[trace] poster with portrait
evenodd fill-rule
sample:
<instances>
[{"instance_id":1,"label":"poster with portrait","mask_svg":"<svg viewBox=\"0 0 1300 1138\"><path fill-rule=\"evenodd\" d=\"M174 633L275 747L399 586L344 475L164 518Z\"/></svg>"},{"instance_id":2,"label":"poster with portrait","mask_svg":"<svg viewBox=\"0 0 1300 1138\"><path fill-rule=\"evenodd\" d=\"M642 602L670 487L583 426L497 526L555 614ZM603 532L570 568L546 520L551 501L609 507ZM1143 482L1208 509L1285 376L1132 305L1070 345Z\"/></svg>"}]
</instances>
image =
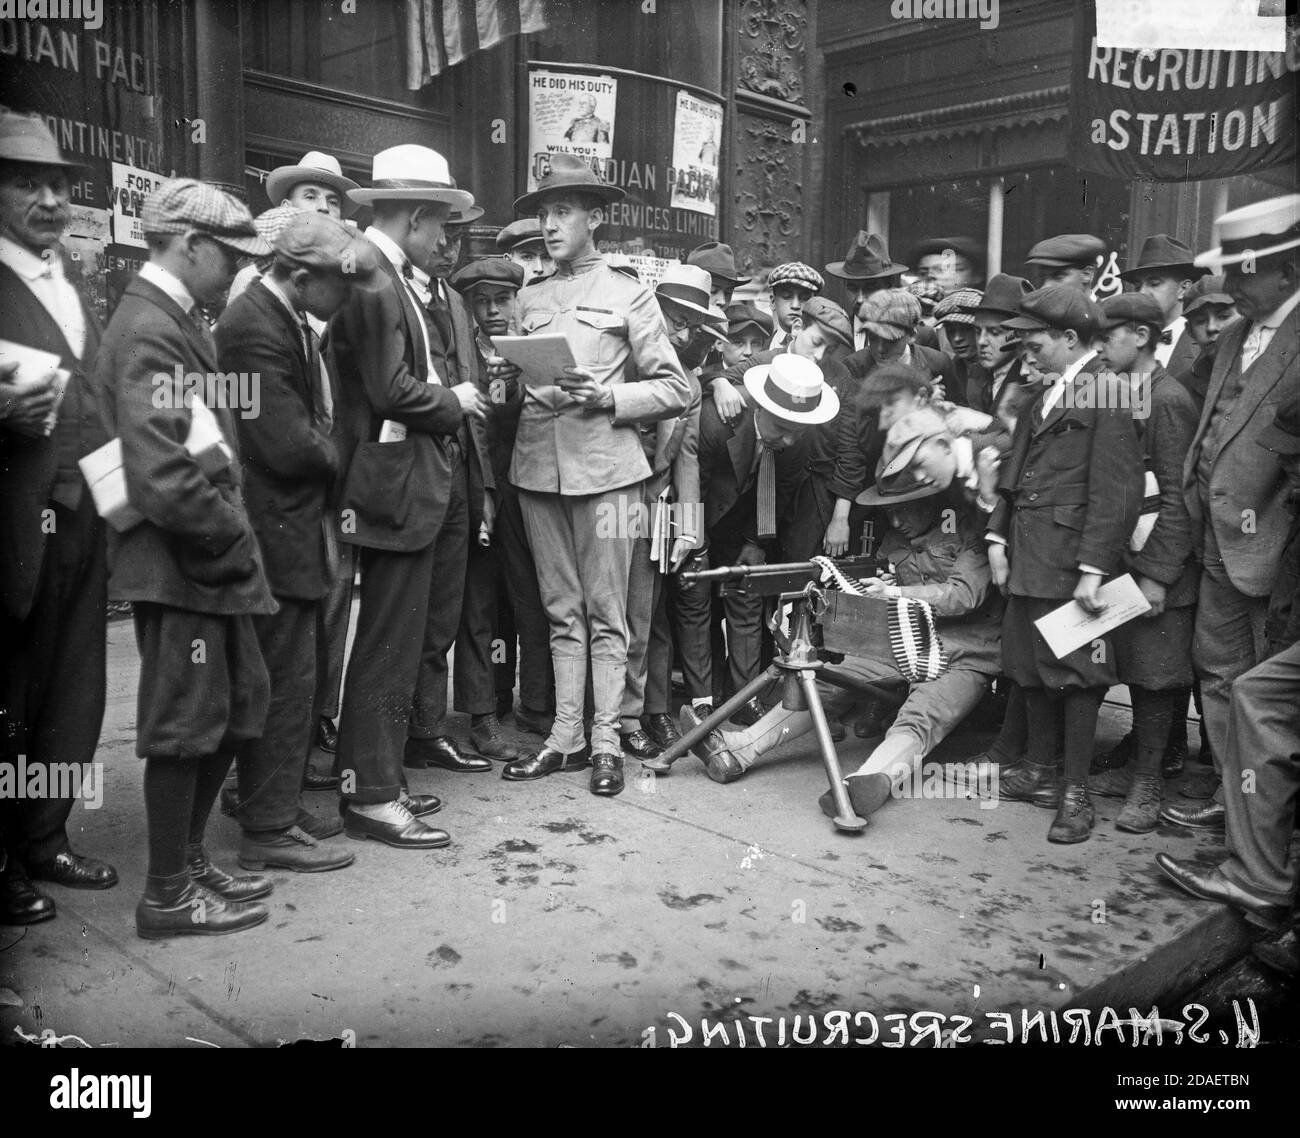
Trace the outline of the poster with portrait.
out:
<instances>
[{"instance_id":1,"label":"poster with portrait","mask_svg":"<svg viewBox=\"0 0 1300 1138\"><path fill-rule=\"evenodd\" d=\"M718 204L718 172L723 124L723 106L684 90L677 90L673 150L673 179L671 208L687 209L716 216Z\"/></svg>"},{"instance_id":2,"label":"poster with portrait","mask_svg":"<svg viewBox=\"0 0 1300 1138\"><path fill-rule=\"evenodd\" d=\"M549 156L558 152L576 155L592 163L594 169L603 170L613 152L618 83L614 76L538 69L529 69L529 146L528 189L532 192L549 168Z\"/></svg>"}]
</instances>

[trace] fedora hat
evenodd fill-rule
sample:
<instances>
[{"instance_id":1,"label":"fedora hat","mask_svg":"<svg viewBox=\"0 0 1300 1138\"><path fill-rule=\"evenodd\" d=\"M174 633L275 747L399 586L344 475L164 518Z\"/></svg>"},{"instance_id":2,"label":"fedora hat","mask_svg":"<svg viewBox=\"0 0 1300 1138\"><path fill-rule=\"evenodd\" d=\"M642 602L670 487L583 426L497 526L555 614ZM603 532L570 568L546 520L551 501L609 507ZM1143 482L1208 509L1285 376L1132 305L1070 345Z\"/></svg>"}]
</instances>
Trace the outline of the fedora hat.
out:
<instances>
[{"instance_id":1,"label":"fedora hat","mask_svg":"<svg viewBox=\"0 0 1300 1138\"><path fill-rule=\"evenodd\" d=\"M826 265L826 272L841 279L862 280L896 276L908 271L908 266L892 262L884 238L860 230L853 239L843 260Z\"/></svg>"},{"instance_id":2,"label":"fedora hat","mask_svg":"<svg viewBox=\"0 0 1300 1138\"><path fill-rule=\"evenodd\" d=\"M924 498L943 492L948 487L925 478L914 464L917 453L926 442L936 438L952 439L942 415L926 407L908 414L892 425L887 434L876 472L875 484L862 492L855 498L856 504L886 507Z\"/></svg>"},{"instance_id":3,"label":"fedora hat","mask_svg":"<svg viewBox=\"0 0 1300 1138\"><path fill-rule=\"evenodd\" d=\"M1169 234L1156 234L1144 240L1137 264L1119 273L1120 279L1128 281L1148 273L1163 272L1180 274L1179 279L1196 279L1210 271L1206 268L1195 265L1193 249Z\"/></svg>"},{"instance_id":4,"label":"fedora hat","mask_svg":"<svg viewBox=\"0 0 1300 1138\"><path fill-rule=\"evenodd\" d=\"M606 203L622 200L626 195L624 190L606 182L594 171L589 163L577 156L564 153L555 153L550 156L548 172L539 182L536 190L525 194L515 200L514 207L517 214L533 213L546 195L558 191L577 191L597 197Z\"/></svg>"},{"instance_id":5,"label":"fedora hat","mask_svg":"<svg viewBox=\"0 0 1300 1138\"><path fill-rule=\"evenodd\" d=\"M63 157L53 134L43 119L34 114L23 114L0 108L0 160L38 165L77 168L79 164L67 160Z\"/></svg>"},{"instance_id":6,"label":"fedora hat","mask_svg":"<svg viewBox=\"0 0 1300 1138\"><path fill-rule=\"evenodd\" d=\"M477 205L472 205L466 210L453 211L448 217L445 224L449 226L455 225L460 226L471 224L483 217L485 212L483 208Z\"/></svg>"},{"instance_id":7,"label":"fedora hat","mask_svg":"<svg viewBox=\"0 0 1300 1138\"><path fill-rule=\"evenodd\" d=\"M743 375L744 385L756 404L781 420L797 424L814 425L828 422L837 415L839 408L838 396L825 382L821 368L810 359L789 352L775 356L770 363L749 368Z\"/></svg>"},{"instance_id":8,"label":"fedora hat","mask_svg":"<svg viewBox=\"0 0 1300 1138\"><path fill-rule=\"evenodd\" d=\"M717 242L708 242L698 246L688 254L686 263L704 269L711 277L725 282L732 288L749 282L753 278L737 276L733 249L729 244Z\"/></svg>"},{"instance_id":9,"label":"fedora hat","mask_svg":"<svg viewBox=\"0 0 1300 1138\"><path fill-rule=\"evenodd\" d=\"M359 189L359 184L343 175L337 158L321 152L312 151L305 154L298 164L276 167L266 178L266 193L273 206L279 206L288 196L294 186L304 183L312 183L326 185L336 190L342 198L341 211L344 216L351 216L357 209L356 203L348 198L349 191Z\"/></svg>"},{"instance_id":10,"label":"fedora hat","mask_svg":"<svg viewBox=\"0 0 1300 1138\"><path fill-rule=\"evenodd\" d=\"M1270 255L1300 246L1300 194L1288 194L1236 209L1220 216L1214 223L1214 232L1220 245L1194 258L1195 266L1213 268L1240 263L1247 259Z\"/></svg>"},{"instance_id":11,"label":"fedora hat","mask_svg":"<svg viewBox=\"0 0 1300 1138\"><path fill-rule=\"evenodd\" d=\"M707 323L726 324L725 314L710 305L711 278L708 272L701 267L679 263L668 266L655 290L656 299L686 316L691 323Z\"/></svg>"},{"instance_id":12,"label":"fedora hat","mask_svg":"<svg viewBox=\"0 0 1300 1138\"><path fill-rule=\"evenodd\" d=\"M733 337L739 334L742 328L755 327L764 338L770 339L774 331L774 324L771 316L750 302L736 302L726 307L725 312L728 323L728 335Z\"/></svg>"},{"instance_id":13,"label":"fedora hat","mask_svg":"<svg viewBox=\"0 0 1300 1138\"><path fill-rule=\"evenodd\" d=\"M468 192L457 188L445 158L434 150L414 144L403 144L375 153L372 165L372 187L348 190L348 198L360 204L370 204L377 201L429 201L447 203L453 213L468 211L473 204L473 196Z\"/></svg>"},{"instance_id":14,"label":"fedora hat","mask_svg":"<svg viewBox=\"0 0 1300 1138\"><path fill-rule=\"evenodd\" d=\"M910 251L909 258L914 265L919 265L923 257L937 254L941 255L949 251L966 259L974 270L982 269L984 261L984 252L974 240L967 237L955 236L929 238L921 241Z\"/></svg>"},{"instance_id":15,"label":"fedora hat","mask_svg":"<svg viewBox=\"0 0 1300 1138\"><path fill-rule=\"evenodd\" d=\"M1032 291L1029 281L1024 278L1008 274L995 274L987 283L980 299L973 305L957 305L961 310L972 315L985 314L1011 317L1019 315L1021 300Z\"/></svg>"}]
</instances>

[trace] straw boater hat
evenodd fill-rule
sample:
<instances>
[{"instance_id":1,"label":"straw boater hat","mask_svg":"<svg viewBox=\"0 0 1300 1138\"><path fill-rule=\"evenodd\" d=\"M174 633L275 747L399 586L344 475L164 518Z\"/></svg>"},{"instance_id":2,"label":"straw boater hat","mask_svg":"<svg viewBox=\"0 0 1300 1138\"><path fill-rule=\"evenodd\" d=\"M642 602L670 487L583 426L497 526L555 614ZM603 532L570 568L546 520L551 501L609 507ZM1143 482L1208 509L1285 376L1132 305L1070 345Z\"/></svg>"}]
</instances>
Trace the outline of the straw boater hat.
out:
<instances>
[{"instance_id":1,"label":"straw boater hat","mask_svg":"<svg viewBox=\"0 0 1300 1138\"><path fill-rule=\"evenodd\" d=\"M1213 230L1220 245L1194 258L1195 266L1213 268L1237 264L1247 259L1266 256L1300 246L1300 194L1288 194L1233 210L1216 219Z\"/></svg>"},{"instance_id":2,"label":"straw boater hat","mask_svg":"<svg viewBox=\"0 0 1300 1138\"><path fill-rule=\"evenodd\" d=\"M796 424L815 425L828 422L835 417L839 409L838 395L826 384L819 366L806 357L785 353L776 356L770 363L749 368L744 374L744 385L755 403L779 419Z\"/></svg>"},{"instance_id":3,"label":"straw boater hat","mask_svg":"<svg viewBox=\"0 0 1300 1138\"><path fill-rule=\"evenodd\" d=\"M843 260L825 265L825 271L831 275L845 280L867 280L894 277L908 271L908 266L892 261L884 239L877 234L860 231L855 235Z\"/></svg>"},{"instance_id":4,"label":"straw boater hat","mask_svg":"<svg viewBox=\"0 0 1300 1138\"><path fill-rule=\"evenodd\" d=\"M623 189L611 185L600 178L587 162L577 156L564 153L550 155L548 172L539 182L537 189L516 199L514 206L516 213L533 213L546 195L558 191L578 191L598 198L605 204L623 199L626 195Z\"/></svg>"},{"instance_id":5,"label":"straw boater hat","mask_svg":"<svg viewBox=\"0 0 1300 1138\"><path fill-rule=\"evenodd\" d=\"M1130 281L1149 273L1163 272L1175 275L1179 279L1195 279L1208 273L1208 269L1194 265L1194 250L1169 234L1158 234L1147 238L1144 242L1137 263L1119 274L1121 280Z\"/></svg>"},{"instance_id":6,"label":"straw boater hat","mask_svg":"<svg viewBox=\"0 0 1300 1138\"><path fill-rule=\"evenodd\" d=\"M279 206L297 184L310 183L326 185L336 190L341 196L341 211L344 217L354 214L358 206L348 196L349 192L359 188L357 183L343 175L338 160L333 156L312 150L304 156L297 165L280 166L271 171L266 180L266 193L273 206Z\"/></svg>"},{"instance_id":7,"label":"straw boater hat","mask_svg":"<svg viewBox=\"0 0 1300 1138\"><path fill-rule=\"evenodd\" d=\"M706 270L698 266L683 264L672 264L666 269L655 291L656 298L674 312L683 316L692 324L707 324L726 325L726 316L722 311L710 305L711 277Z\"/></svg>"},{"instance_id":8,"label":"straw boater hat","mask_svg":"<svg viewBox=\"0 0 1300 1138\"><path fill-rule=\"evenodd\" d=\"M473 205L473 195L457 188L445 158L429 148L412 144L403 144L378 152L373 158L371 187L348 190L348 197L358 204L369 204L379 201L441 202L449 205L453 214L468 211Z\"/></svg>"},{"instance_id":9,"label":"straw boater hat","mask_svg":"<svg viewBox=\"0 0 1300 1138\"><path fill-rule=\"evenodd\" d=\"M43 119L34 114L21 114L0 107L0 160L46 166L78 168L80 164L65 159L60 151L55 138Z\"/></svg>"}]
</instances>

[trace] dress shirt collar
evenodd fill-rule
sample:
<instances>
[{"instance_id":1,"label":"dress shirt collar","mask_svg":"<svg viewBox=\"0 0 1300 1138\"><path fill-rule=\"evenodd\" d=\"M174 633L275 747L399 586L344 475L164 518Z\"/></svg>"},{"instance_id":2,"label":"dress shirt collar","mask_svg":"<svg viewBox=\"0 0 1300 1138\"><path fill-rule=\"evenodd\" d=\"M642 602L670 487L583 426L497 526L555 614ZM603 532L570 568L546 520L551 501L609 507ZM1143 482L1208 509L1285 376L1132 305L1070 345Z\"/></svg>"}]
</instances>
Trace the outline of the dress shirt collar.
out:
<instances>
[{"instance_id":1,"label":"dress shirt collar","mask_svg":"<svg viewBox=\"0 0 1300 1138\"><path fill-rule=\"evenodd\" d=\"M400 274L410 262L406 254L395 241L380 229L371 224L364 232L364 236L373 243Z\"/></svg>"},{"instance_id":2,"label":"dress shirt collar","mask_svg":"<svg viewBox=\"0 0 1300 1138\"><path fill-rule=\"evenodd\" d=\"M196 300L179 278L153 261L144 263L139 272L139 277L160 289L188 315L196 304Z\"/></svg>"},{"instance_id":3,"label":"dress shirt collar","mask_svg":"<svg viewBox=\"0 0 1300 1138\"><path fill-rule=\"evenodd\" d=\"M1052 382L1051 387L1063 387L1070 382L1082 371L1084 367L1095 355L1095 351L1090 351L1075 361Z\"/></svg>"},{"instance_id":4,"label":"dress shirt collar","mask_svg":"<svg viewBox=\"0 0 1300 1138\"><path fill-rule=\"evenodd\" d=\"M1176 344L1185 329L1186 319L1185 315L1180 315L1167 325L1162 331L1169 334L1171 344Z\"/></svg>"},{"instance_id":5,"label":"dress shirt collar","mask_svg":"<svg viewBox=\"0 0 1300 1138\"><path fill-rule=\"evenodd\" d=\"M51 256L47 259L35 253L7 236L0 236L0 261L9 267L25 280L30 282L45 277L55 277L62 279L64 275L62 261L56 250L51 250Z\"/></svg>"}]
</instances>

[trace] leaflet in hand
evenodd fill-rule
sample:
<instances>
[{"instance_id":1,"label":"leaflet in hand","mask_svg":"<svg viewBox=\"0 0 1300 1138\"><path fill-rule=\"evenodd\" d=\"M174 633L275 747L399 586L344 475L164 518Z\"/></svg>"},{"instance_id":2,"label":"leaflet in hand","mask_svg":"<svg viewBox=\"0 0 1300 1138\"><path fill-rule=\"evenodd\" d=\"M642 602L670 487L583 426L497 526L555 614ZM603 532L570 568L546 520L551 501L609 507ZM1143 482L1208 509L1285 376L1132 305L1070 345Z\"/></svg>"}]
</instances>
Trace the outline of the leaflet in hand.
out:
<instances>
[{"instance_id":1,"label":"leaflet in hand","mask_svg":"<svg viewBox=\"0 0 1300 1138\"><path fill-rule=\"evenodd\" d=\"M1035 625L1055 655L1059 659L1119 626L1149 611L1151 606L1129 573L1100 586L1097 597L1107 606L1097 615L1088 614L1076 601L1072 600L1035 621Z\"/></svg>"},{"instance_id":2,"label":"leaflet in hand","mask_svg":"<svg viewBox=\"0 0 1300 1138\"><path fill-rule=\"evenodd\" d=\"M565 373L563 368L578 366L571 345L564 333L550 333L527 336L499 336L492 338L496 353L521 369L523 382L532 386L550 386L565 381L572 381L574 377Z\"/></svg>"},{"instance_id":3,"label":"leaflet in hand","mask_svg":"<svg viewBox=\"0 0 1300 1138\"><path fill-rule=\"evenodd\" d=\"M60 357L56 354L16 342L0 339L0 366L17 363L18 367L8 382L19 389L43 387L53 375L54 403L44 422L44 433L48 438L56 425L60 406L70 378L70 372L60 367Z\"/></svg>"}]
</instances>

